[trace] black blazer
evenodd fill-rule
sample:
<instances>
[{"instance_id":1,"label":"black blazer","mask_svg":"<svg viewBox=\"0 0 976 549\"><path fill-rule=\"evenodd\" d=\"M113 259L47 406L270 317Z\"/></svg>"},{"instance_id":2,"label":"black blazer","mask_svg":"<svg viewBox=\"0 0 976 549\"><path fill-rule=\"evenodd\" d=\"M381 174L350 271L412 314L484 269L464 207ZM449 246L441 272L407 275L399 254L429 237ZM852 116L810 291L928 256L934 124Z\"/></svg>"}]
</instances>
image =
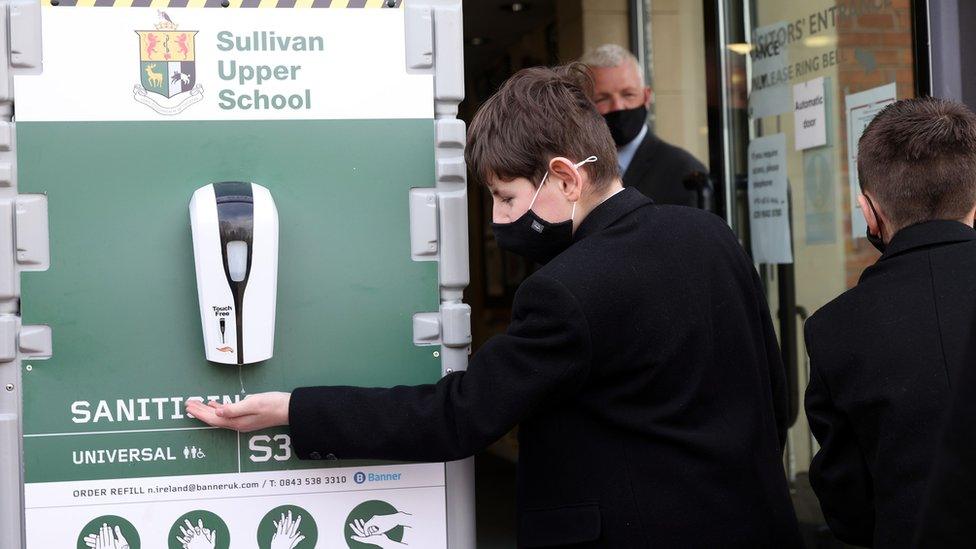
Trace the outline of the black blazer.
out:
<instances>
[{"instance_id":1,"label":"black blazer","mask_svg":"<svg viewBox=\"0 0 976 549\"><path fill-rule=\"evenodd\" d=\"M859 284L822 308L806 322L805 333L812 371L805 404L810 427L822 447L811 464L810 479L831 530L842 542L879 547L906 547L910 545L943 414L949 395L949 383L961 365L975 363L971 347L976 307L976 230L953 221L932 221L897 231L881 259L862 274Z\"/></svg>"},{"instance_id":2,"label":"black blazer","mask_svg":"<svg viewBox=\"0 0 976 549\"><path fill-rule=\"evenodd\" d=\"M301 388L293 392L290 411L292 439L297 455L423 461L455 460L473 455L520 423L518 478L519 545L523 547L601 547L618 549L653 547L796 547L800 542L781 459L786 427L785 373L757 274L729 228L715 215L693 209L656 206L636 191L627 188L594 209L577 230L574 245L525 280L515 296L512 322L506 334L492 338L472 357L468 371L452 373L433 385L376 389L337 387Z\"/></svg>"},{"instance_id":3,"label":"black blazer","mask_svg":"<svg viewBox=\"0 0 976 549\"><path fill-rule=\"evenodd\" d=\"M976 425L976 352L971 348L966 356L968 360L953 379L953 396L943 428L942 436L931 471L926 495L923 500L914 546L920 549L936 548L945 549L974 547L973 522L976 517ZM969 337L970 347L976 346L976 334L971 333ZM969 328L976 327L976 318L969 320Z\"/></svg>"},{"instance_id":4,"label":"black blazer","mask_svg":"<svg viewBox=\"0 0 976 549\"><path fill-rule=\"evenodd\" d=\"M973 522L976 517L976 411L976 328L976 316L965 320L960 313L958 319L961 323L958 329L965 334L967 346L961 353L961 361L951 379L953 396L944 421L940 443L937 447L926 493L920 514L915 546L921 549L932 548L969 548L974 546ZM972 243L966 245L967 270L956 274L968 279L966 298L972 296L973 260L976 250Z\"/></svg>"},{"instance_id":5,"label":"black blazer","mask_svg":"<svg viewBox=\"0 0 976 549\"><path fill-rule=\"evenodd\" d=\"M687 190L684 186L685 178L696 171L706 175L708 171L698 160L685 150L663 141L649 130L635 153L623 176L623 182L625 187L634 187L658 204L667 204L697 207L698 203L697 192Z\"/></svg>"}]
</instances>

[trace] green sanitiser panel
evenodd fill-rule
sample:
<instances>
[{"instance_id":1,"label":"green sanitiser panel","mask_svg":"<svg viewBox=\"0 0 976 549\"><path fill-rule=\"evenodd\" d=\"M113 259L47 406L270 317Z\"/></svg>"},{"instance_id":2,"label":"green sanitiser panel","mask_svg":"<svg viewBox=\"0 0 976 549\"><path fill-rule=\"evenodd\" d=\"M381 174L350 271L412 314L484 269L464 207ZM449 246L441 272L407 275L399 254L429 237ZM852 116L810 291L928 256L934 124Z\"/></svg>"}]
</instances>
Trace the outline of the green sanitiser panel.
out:
<instances>
[{"instance_id":1,"label":"green sanitiser panel","mask_svg":"<svg viewBox=\"0 0 976 549\"><path fill-rule=\"evenodd\" d=\"M181 418L185 399L195 397L239 398L242 383L249 393L316 384L380 386L434 382L440 375L439 362L430 348L412 347L412 314L438 308L436 264L410 261L407 192L433 179L432 120L353 120L345 121L305 121L21 123L18 127L20 192L48 194L52 267L23 277L22 304L25 324L49 324L55 337L52 359L25 363L24 380L24 422L27 483L117 477L122 465L126 477L238 471L238 444L242 471L263 467L248 458L248 443L231 432L172 430L201 427L194 419ZM255 181L273 193L281 219L275 352L271 361L242 367L213 364L204 360L187 207L189 196L202 184L226 180ZM189 446L207 447L206 458L170 460ZM129 449L160 448L169 453L144 460L128 455ZM164 429L153 436L126 433L79 436L83 433ZM283 467L322 466L323 462L303 464L293 458Z\"/></svg>"}]
</instances>

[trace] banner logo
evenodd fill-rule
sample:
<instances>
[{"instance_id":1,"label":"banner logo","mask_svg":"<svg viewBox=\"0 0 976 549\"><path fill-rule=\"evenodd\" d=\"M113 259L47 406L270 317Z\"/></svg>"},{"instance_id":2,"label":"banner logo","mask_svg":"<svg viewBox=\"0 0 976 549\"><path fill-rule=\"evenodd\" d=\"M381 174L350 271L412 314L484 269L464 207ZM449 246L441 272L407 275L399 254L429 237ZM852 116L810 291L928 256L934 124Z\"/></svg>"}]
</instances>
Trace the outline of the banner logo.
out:
<instances>
[{"instance_id":1,"label":"banner logo","mask_svg":"<svg viewBox=\"0 0 976 549\"><path fill-rule=\"evenodd\" d=\"M134 99L162 115L176 115L192 105L202 100L203 87L196 83L195 38L197 31L179 30L177 25L164 11L158 10L159 22L155 24L155 30L136 31L139 41L139 69L140 83L134 87Z\"/></svg>"}]
</instances>

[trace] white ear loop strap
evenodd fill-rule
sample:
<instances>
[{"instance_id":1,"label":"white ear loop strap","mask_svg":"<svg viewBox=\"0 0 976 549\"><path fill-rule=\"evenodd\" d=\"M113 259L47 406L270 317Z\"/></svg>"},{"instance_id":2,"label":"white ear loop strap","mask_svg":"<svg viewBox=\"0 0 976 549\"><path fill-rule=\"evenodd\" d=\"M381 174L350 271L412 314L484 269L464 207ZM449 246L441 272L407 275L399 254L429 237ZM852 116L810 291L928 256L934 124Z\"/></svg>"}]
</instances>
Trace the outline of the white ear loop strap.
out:
<instances>
[{"instance_id":1,"label":"white ear loop strap","mask_svg":"<svg viewBox=\"0 0 976 549\"><path fill-rule=\"evenodd\" d=\"M588 163L592 163L597 161L599 159L595 156L590 156L576 164L575 163L575 167L579 168L579 167ZM574 201L571 213L571 221L575 220L575 213L577 202Z\"/></svg>"},{"instance_id":2,"label":"white ear loop strap","mask_svg":"<svg viewBox=\"0 0 976 549\"><path fill-rule=\"evenodd\" d=\"M533 197L528 209L531 210L544 184L547 179L549 171L547 171L544 176L536 192ZM591 155L585 159L573 165L577 168L583 165L595 162L599 159L597 157ZM571 217L573 220L575 212L576 204L574 201Z\"/></svg>"},{"instance_id":3,"label":"white ear loop strap","mask_svg":"<svg viewBox=\"0 0 976 549\"><path fill-rule=\"evenodd\" d=\"M548 175L548 170L544 176L531 202L528 209L531 210L546 180Z\"/></svg>"}]
</instances>

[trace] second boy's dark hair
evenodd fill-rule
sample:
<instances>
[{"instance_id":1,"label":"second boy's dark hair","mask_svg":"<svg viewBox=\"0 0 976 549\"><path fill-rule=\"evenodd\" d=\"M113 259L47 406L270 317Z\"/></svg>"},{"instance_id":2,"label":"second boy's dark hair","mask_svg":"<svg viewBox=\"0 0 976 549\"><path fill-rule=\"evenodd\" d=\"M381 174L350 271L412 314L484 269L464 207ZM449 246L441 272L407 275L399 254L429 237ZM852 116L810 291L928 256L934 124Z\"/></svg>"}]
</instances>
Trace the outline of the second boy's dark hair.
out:
<instances>
[{"instance_id":1,"label":"second boy's dark hair","mask_svg":"<svg viewBox=\"0 0 976 549\"><path fill-rule=\"evenodd\" d=\"M523 69L511 77L479 109L469 128L465 156L474 177L484 183L496 178L506 181L524 177L539 185L551 159L560 155L578 163L593 154L598 160L580 168L587 171L595 190L605 189L619 174L615 146L605 122L591 101L593 83L588 69L582 64L574 63L569 65L550 68L538 67Z\"/></svg>"},{"instance_id":2,"label":"second boy's dark hair","mask_svg":"<svg viewBox=\"0 0 976 549\"><path fill-rule=\"evenodd\" d=\"M976 204L976 115L962 104L942 99L928 97L898 101L886 107L870 122L859 141L857 167L862 191L870 192L890 219L894 230L925 221L938 219L957 220L966 216Z\"/></svg>"}]
</instances>

